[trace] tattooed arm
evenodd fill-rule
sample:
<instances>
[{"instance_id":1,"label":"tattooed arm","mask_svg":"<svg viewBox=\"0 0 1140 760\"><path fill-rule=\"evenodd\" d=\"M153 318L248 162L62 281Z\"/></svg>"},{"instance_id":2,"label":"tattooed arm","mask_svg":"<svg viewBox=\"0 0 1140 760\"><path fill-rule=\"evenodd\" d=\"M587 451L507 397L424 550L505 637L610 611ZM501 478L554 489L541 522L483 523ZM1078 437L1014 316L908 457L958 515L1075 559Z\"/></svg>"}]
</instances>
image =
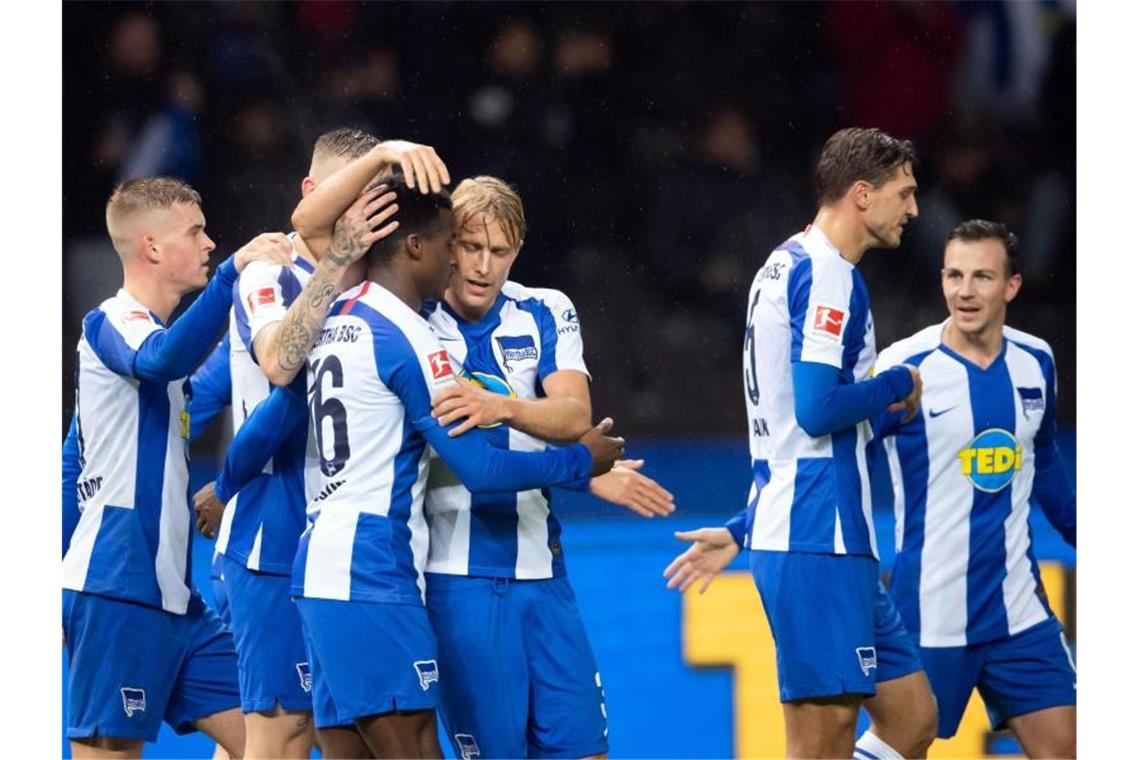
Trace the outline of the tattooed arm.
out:
<instances>
[{"instance_id":1,"label":"tattooed arm","mask_svg":"<svg viewBox=\"0 0 1140 760\"><path fill-rule=\"evenodd\" d=\"M450 181L446 167L432 147L397 140L382 142L319 183L299 204L292 215L293 227L317 259L324 257L332 242L334 226L337 219L375 178L390 167L399 166L409 187L416 186L422 193L437 192Z\"/></svg>"},{"instance_id":2,"label":"tattooed arm","mask_svg":"<svg viewBox=\"0 0 1140 760\"><path fill-rule=\"evenodd\" d=\"M338 284L349 267L363 256L375 242L390 235L399 225L396 221L386 221L396 213L395 196L382 185L361 195L336 222L332 244L327 253L318 263L309 281L288 309L283 319L262 329L254 339L254 351L259 365L272 384L281 387L287 387L303 366L317 334L322 327L330 306L339 293Z\"/></svg>"}]
</instances>

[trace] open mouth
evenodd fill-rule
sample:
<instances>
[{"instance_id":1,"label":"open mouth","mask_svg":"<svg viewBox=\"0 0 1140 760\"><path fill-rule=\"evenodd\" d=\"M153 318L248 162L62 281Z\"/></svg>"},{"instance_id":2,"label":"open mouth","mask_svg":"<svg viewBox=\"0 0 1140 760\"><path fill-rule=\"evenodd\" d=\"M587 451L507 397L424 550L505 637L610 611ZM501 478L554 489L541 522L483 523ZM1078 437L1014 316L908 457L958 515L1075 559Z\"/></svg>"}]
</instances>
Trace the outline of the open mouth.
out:
<instances>
[{"instance_id":1,"label":"open mouth","mask_svg":"<svg viewBox=\"0 0 1140 760\"><path fill-rule=\"evenodd\" d=\"M468 279L465 280L468 291L473 295L480 296L486 295L492 286L488 283Z\"/></svg>"}]
</instances>

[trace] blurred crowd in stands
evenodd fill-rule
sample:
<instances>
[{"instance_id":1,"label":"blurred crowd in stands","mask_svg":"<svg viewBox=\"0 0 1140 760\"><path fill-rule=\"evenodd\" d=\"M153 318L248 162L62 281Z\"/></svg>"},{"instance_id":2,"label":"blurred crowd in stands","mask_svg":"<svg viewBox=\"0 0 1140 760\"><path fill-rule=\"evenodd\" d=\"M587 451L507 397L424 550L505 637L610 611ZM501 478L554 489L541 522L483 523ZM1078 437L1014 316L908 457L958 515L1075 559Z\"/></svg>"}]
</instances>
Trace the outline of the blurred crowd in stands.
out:
<instances>
[{"instance_id":1,"label":"blurred crowd in stands","mask_svg":"<svg viewBox=\"0 0 1140 760\"><path fill-rule=\"evenodd\" d=\"M615 416L624 435L744 434L740 360L748 287L770 250L811 221L815 207L811 168L826 137L843 126L877 126L918 146L919 218L907 228L901 250L869 252L861 267L870 289L880 348L946 316L938 279L943 241L956 222L977 216L1007 222L1022 239L1025 285L1008 321L1053 343L1060 372L1060 422L1075 423L1076 72L1075 3L1043 0L1001 2L527 3L357 3L311 0L302 2L64 3L63 351L65 420L70 418L74 348L83 313L119 288L121 277L103 227L103 204L116 181L149 173L180 176L200 190L218 261L259 231L287 230L316 135L346 125L434 145L455 177L497 174L518 187L526 205L529 233L512 278L529 285L561 288L574 300L581 319L596 413Z\"/></svg>"}]
</instances>

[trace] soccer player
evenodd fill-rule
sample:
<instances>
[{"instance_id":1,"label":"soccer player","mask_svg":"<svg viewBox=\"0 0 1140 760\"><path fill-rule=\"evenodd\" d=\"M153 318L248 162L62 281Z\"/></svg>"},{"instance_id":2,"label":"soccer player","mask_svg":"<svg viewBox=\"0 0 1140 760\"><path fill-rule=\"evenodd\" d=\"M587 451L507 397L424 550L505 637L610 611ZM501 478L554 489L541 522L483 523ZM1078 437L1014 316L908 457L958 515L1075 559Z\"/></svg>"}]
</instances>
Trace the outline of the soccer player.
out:
<instances>
[{"instance_id":1,"label":"soccer player","mask_svg":"<svg viewBox=\"0 0 1140 760\"><path fill-rule=\"evenodd\" d=\"M900 365L868 378L876 354L867 287L855 266L869 248L898 248L904 225L917 214L912 146L875 129L844 129L831 136L822 150L815 177L820 207L813 223L774 250L756 276L751 289L743 361L754 482L747 507L724 527L677 534L693 544L664 571L670 586L684 590L699 581L701 590L743 548L751 548L750 563L776 646L777 669L789 757L850 757L856 748L854 731L860 705L867 706L873 727L857 742L861 755L882 758L922 756L933 739L936 709L916 651L880 581L865 450L872 433L868 420L891 406L911 418L918 410L921 380L915 368Z\"/></svg>"},{"instance_id":2,"label":"soccer player","mask_svg":"<svg viewBox=\"0 0 1140 760\"><path fill-rule=\"evenodd\" d=\"M417 194L401 185L395 178L401 233L374 244L368 254L368 279L345 293L334 306L309 358L310 410L322 474L317 496L309 503L310 524L301 540L294 569L294 592L305 629L313 676L314 710L318 729L351 721L358 726L374 756L440 757L435 720L439 671L435 640L422 599L428 532L422 509L430 445L466 486L477 492L530 489L560 484L584 489L591 474L606 472L621 451L622 440L604 437L611 420L585 432L579 444L546 451L522 452L494 448L483 430L455 438L431 416L431 394L456 382L451 363L425 320L417 313L425 299L441 297L451 271L451 201L446 193ZM312 249L311 237L328 237L328 219L336 219L374 173L368 154L340 171L301 203L292 220ZM344 219L335 224L339 236Z\"/></svg>"},{"instance_id":3,"label":"soccer player","mask_svg":"<svg viewBox=\"0 0 1140 760\"><path fill-rule=\"evenodd\" d=\"M979 689L995 728L1009 727L1030 757L1076 757L1076 670L1041 584L1028 525L1029 497L1035 497L1068 544L1076 545L1076 500L1055 441L1056 373L1052 351L1045 341L1005 325L1006 309L1021 287L1015 236L1001 223L972 219L953 229L945 246L941 286L950 317L892 345L879 356L878 373L903 363L919 367L924 380L923 413L906 422L889 414L881 426L895 490L898 550L890 591L909 633L914 637L938 704L938 737L953 737L974 687Z\"/></svg>"},{"instance_id":4,"label":"soccer player","mask_svg":"<svg viewBox=\"0 0 1140 760\"><path fill-rule=\"evenodd\" d=\"M288 440L271 450L273 457L265 472L236 493L229 492L223 479L219 494L209 485L194 498L198 514L226 503L216 545L238 656L239 676L246 727L246 754L253 757L308 758L312 745L310 671L299 618L289 593L289 578L299 538L305 526L305 456L307 437L305 428L300 426ZM266 398L275 384L300 384L296 392L304 396L305 377L295 377L301 364L295 357L308 351L340 283L355 261L335 246L318 262L300 238L294 235L291 265L254 264L243 272L234 290L228 361L232 378L233 429L239 431L247 415ZM351 160L377 147L379 140L358 130L340 129L321 135L315 143L309 173L301 183L302 197ZM363 237L361 250L395 229L393 195L380 187L358 201L347 233ZM389 163L399 163L396 153L389 151L383 155Z\"/></svg>"},{"instance_id":5,"label":"soccer player","mask_svg":"<svg viewBox=\"0 0 1140 760\"><path fill-rule=\"evenodd\" d=\"M191 517L186 499L188 418L184 408L184 383L192 368L206 356L224 324L236 275L252 260L288 261L288 240L279 232L258 236L222 264L207 285L208 255L215 245L206 234L199 193L178 180L151 177L126 181L115 188L106 207L107 228L124 270L124 288L86 316L78 346L74 456L78 460L77 505L80 511L63 560L63 628L69 655L69 736L75 757L139 756L144 741L153 741L164 718L179 733L197 729L213 737L233 757L241 756L245 735L239 712L233 639L190 587L189 540ZM171 328L164 326L184 294L206 285L205 291ZM65 461L65 473L76 469Z\"/></svg>"},{"instance_id":6,"label":"soccer player","mask_svg":"<svg viewBox=\"0 0 1140 760\"><path fill-rule=\"evenodd\" d=\"M600 676L566 573L559 526L545 490L473 494L454 478L444 462L434 461L425 502L431 535L426 568L428 610L439 643L442 716L457 757L597 757L607 752L607 724ZM500 448L520 451L543 450L546 441L573 441L590 427L591 404L578 317L571 301L557 290L527 288L506 279L524 241L526 227L522 200L510 185L492 176L464 179L453 193L456 266L443 299L429 306L428 321L465 381L449 386L434 397L432 414L457 437L479 425ZM650 479L621 466L591 483L592 492L618 502L605 488L624 473L635 492L627 505L645 516L672 512L671 496Z\"/></svg>"}]
</instances>

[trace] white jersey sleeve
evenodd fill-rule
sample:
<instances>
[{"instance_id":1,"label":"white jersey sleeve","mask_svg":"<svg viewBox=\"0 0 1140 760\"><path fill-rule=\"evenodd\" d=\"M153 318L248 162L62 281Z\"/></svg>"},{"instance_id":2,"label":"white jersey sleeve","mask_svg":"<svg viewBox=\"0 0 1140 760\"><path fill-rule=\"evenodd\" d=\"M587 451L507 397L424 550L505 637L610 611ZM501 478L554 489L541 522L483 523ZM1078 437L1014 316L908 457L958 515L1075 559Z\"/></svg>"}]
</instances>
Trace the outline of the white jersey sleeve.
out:
<instances>
[{"instance_id":1,"label":"white jersey sleeve","mask_svg":"<svg viewBox=\"0 0 1140 760\"><path fill-rule=\"evenodd\" d=\"M288 306L282 286L282 277L287 268L261 261L252 261L240 275L236 288L235 308L241 312L238 316L239 325L244 324L246 329L238 329L243 342L252 355L252 347L261 330L284 319Z\"/></svg>"},{"instance_id":2,"label":"white jersey sleeve","mask_svg":"<svg viewBox=\"0 0 1140 760\"><path fill-rule=\"evenodd\" d=\"M837 257L813 257L810 261L801 263L790 278L788 300L793 345L792 360L826 364L842 370L844 351L844 332L852 321L852 311L860 305L852 299L853 283L850 264ZM807 273L802 270L805 264L811 267ZM855 320L862 324L864 319Z\"/></svg>"}]
</instances>

